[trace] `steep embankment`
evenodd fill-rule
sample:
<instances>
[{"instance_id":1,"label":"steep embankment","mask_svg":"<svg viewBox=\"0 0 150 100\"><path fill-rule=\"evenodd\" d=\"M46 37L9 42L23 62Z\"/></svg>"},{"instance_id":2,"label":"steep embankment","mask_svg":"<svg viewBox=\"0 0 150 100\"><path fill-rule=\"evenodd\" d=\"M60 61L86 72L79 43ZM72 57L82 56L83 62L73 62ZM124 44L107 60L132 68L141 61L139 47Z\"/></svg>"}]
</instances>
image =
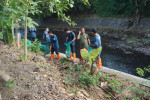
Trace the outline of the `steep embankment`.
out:
<instances>
[{"instance_id":1,"label":"steep embankment","mask_svg":"<svg viewBox=\"0 0 150 100\"><path fill-rule=\"evenodd\" d=\"M20 56L23 54L22 50L17 51L15 47L8 45L6 45L0 44L0 100L80 100L85 100L86 97L82 96L77 96L73 94L68 92L61 78L61 74L59 70L57 68L59 65L53 62L49 60L49 56L48 58L45 58L41 56L37 56L34 54L29 54L28 61L20 60L23 59L23 56ZM35 57L33 60L32 58L35 56Z\"/></svg>"}]
</instances>

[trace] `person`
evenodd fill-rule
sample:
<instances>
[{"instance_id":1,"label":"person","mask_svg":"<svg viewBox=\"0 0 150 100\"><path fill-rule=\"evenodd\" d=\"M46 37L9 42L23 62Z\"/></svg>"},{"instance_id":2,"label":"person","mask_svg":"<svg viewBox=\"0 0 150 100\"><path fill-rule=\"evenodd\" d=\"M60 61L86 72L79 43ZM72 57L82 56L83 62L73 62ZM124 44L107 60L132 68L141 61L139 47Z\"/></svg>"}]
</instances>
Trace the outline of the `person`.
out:
<instances>
[{"instance_id":1,"label":"person","mask_svg":"<svg viewBox=\"0 0 150 100\"><path fill-rule=\"evenodd\" d=\"M35 27L31 27L30 30L30 39L32 42L35 41L36 37L36 33L34 32L36 32L36 28Z\"/></svg>"},{"instance_id":2,"label":"person","mask_svg":"<svg viewBox=\"0 0 150 100\"><path fill-rule=\"evenodd\" d=\"M46 43L49 43L50 42L50 38L48 33L49 29L50 28L46 28L43 34L43 39L45 39Z\"/></svg>"},{"instance_id":3,"label":"person","mask_svg":"<svg viewBox=\"0 0 150 100\"><path fill-rule=\"evenodd\" d=\"M64 30L66 34L66 43L69 43L71 48L71 57L68 59L66 60L71 60L72 58L72 53L73 55L73 62L77 61L76 60L75 46L75 39L76 41L75 33L71 31L67 28L64 29Z\"/></svg>"},{"instance_id":4,"label":"person","mask_svg":"<svg viewBox=\"0 0 150 100\"><path fill-rule=\"evenodd\" d=\"M77 37L78 40L80 40L80 50L85 48L86 49L88 50L88 45L90 45L90 40L88 34L85 33L85 29L83 27L79 32L78 36ZM83 58L81 56L81 52L80 54L80 61L83 61Z\"/></svg>"},{"instance_id":5,"label":"person","mask_svg":"<svg viewBox=\"0 0 150 100\"><path fill-rule=\"evenodd\" d=\"M53 60L54 56L54 52L57 54L58 58L59 61L61 59L59 51L59 44L57 36L55 34L54 35L52 31L50 31L48 32L50 39L50 44L51 56L51 60Z\"/></svg>"},{"instance_id":6,"label":"person","mask_svg":"<svg viewBox=\"0 0 150 100\"><path fill-rule=\"evenodd\" d=\"M92 29L92 34L94 35L94 39L91 41L93 42L92 45L89 45L94 49L99 49L97 48L101 47L101 38L99 34L97 33L97 29ZM96 59L97 67L97 68L101 68L102 66L101 58L100 57L101 52L100 50L99 54Z\"/></svg>"},{"instance_id":7,"label":"person","mask_svg":"<svg viewBox=\"0 0 150 100\"><path fill-rule=\"evenodd\" d=\"M14 34L17 40L17 36L16 36L18 32L19 45L20 43L21 37L20 28L19 21L17 19L14 25Z\"/></svg>"}]
</instances>

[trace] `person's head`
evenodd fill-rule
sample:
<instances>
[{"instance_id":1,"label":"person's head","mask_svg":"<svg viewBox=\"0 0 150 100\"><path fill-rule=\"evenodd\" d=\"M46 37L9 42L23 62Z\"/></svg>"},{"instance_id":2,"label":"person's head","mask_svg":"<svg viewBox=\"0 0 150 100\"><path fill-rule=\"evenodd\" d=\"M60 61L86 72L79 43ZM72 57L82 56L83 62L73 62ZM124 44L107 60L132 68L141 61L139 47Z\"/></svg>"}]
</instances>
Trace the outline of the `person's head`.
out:
<instances>
[{"instance_id":1,"label":"person's head","mask_svg":"<svg viewBox=\"0 0 150 100\"><path fill-rule=\"evenodd\" d=\"M64 29L64 30L67 34L70 33L69 29L67 28Z\"/></svg>"},{"instance_id":2,"label":"person's head","mask_svg":"<svg viewBox=\"0 0 150 100\"><path fill-rule=\"evenodd\" d=\"M18 20L16 20L16 23L18 23Z\"/></svg>"},{"instance_id":3,"label":"person's head","mask_svg":"<svg viewBox=\"0 0 150 100\"><path fill-rule=\"evenodd\" d=\"M81 33L84 34L85 33L85 29L83 28L81 28Z\"/></svg>"},{"instance_id":4,"label":"person's head","mask_svg":"<svg viewBox=\"0 0 150 100\"><path fill-rule=\"evenodd\" d=\"M45 31L49 31L49 28L46 28Z\"/></svg>"},{"instance_id":5,"label":"person's head","mask_svg":"<svg viewBox=\"0 0 150 100\"><path fill-rule=\"evenodd\" d=\"M93 29L91 30L93 35L97 33L97 29Z\"/></svg>"},{"instance_id":6,"label":"person's head","mask_svg":"<svg viewBox=\"0 0 150 100\"><path fill-rule=\"evenodd\" d=\"M48 31L48 34L51 36L53 36L53 32L52 31Z\"/></svg>"}]
</instances>

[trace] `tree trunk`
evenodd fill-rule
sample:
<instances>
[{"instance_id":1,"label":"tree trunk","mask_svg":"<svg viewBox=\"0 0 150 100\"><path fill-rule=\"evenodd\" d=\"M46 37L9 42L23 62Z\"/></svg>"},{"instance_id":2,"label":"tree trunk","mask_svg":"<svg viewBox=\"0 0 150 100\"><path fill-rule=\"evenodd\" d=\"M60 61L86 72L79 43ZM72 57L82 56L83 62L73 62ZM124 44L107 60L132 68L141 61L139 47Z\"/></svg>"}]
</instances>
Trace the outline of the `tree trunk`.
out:
<instances>
[{"instance_id":1,"label":"tree trunk","mask_svg":"<svg viewBox=\"0 0 150 100\"><path fill-rule=\"evenodd\" d=\"M13 45L15 45L14 40L14 19L12 19L12 41Z\"/></svg>"},{"instance_id":2,"label":"tree trunk","mask_svg":"<svg viewBox=\"0 0 150 100\"><path fill-rule=\"evenodd\" d=\"M26 61L27 59L27 19L28 13L28 9L26 10L25 21L25 29L24 42L24 54Z\"/></svg>"},{"instance_id":3,"label":"tree trunk","mask_svg":"<svg viewBox=\"0 0 150 100\"><path fill-rule=\"evenodd\" d=\"M16 40L17 44L17 48L19 51L19 36L17 28L16 30L16 34L17 42Z\"/></svg>"},{"instance_id":4,"label":"tree trunk","mask_svg":"<svg viewBox=\"0 0 150 100\"><path fill-rule=\"evenodd\" d=\"M90 73L92 76L94 73L94 69L93 66L94 68L93 64L95 63L92 62Z\"/></svg>"}]
</instances>

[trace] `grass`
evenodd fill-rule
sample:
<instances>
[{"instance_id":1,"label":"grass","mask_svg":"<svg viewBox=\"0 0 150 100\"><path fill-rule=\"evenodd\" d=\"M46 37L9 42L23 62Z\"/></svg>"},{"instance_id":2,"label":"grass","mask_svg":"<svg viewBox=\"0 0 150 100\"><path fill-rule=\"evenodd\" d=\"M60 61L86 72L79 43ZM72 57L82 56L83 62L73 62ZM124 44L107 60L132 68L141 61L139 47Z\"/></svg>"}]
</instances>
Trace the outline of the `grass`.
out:
<instances>
[{"instance_id":1,"label":"grass","mask_svg":"<svg viewBox=\"0 0 150 100\"><path fill-rule=\"evenodd\" d=\"M133 37L135 38L129 38L125 41L128 43L132 43L143 42L150 42L150 39L146 38L139 38L141 39L137 38Z\"/></svg>"}]
</instances>

